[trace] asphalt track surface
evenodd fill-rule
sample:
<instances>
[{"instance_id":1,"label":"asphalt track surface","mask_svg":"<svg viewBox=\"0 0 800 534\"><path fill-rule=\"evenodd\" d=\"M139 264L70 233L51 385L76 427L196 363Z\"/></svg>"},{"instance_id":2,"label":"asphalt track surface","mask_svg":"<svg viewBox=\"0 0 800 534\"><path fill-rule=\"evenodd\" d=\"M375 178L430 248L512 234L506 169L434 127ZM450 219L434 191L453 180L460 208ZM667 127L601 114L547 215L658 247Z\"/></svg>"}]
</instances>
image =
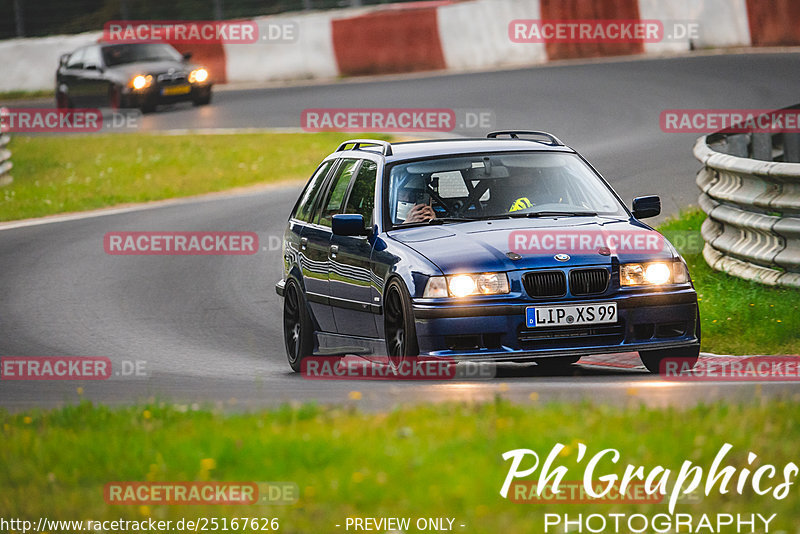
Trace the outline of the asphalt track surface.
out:
<instances>
[{"instance_id":1,"label":"asphalt track surface","mask_svg":"<svg viewBox=\"0 0 800 534\"><path fill-rule=\"evenodd\" d=\"M799 396L800 386L795 382L739 383L662 381L637 366L634 357L606 362L585 360L565 374L546 373L534 367L502 366L491 380L452 380L436 382L307 380L291 373L285 359L281 326L281 304L273 288L280 275L280 251L274 246L302 184L291 184L243 194L225 195L139 210L0 229L0 356L107 356L117 374L125 361L142 361L146 377L113 376L106 381L0 381L0 406L13 409L29 406L51 406L83 398L115 404L158 398L167 402L207 404L235 409L300 401L354 404L368 410L421 401L481 401L500 396L522 402L602 400L614 404L686 405L726 398L746 402L766 396ZM495 128L543 129L553 132L592 161L626 201L641 194L660 194L667 215L697 201L694 177L699 165L690 154L696 135L661 133L658 116L663 109L719 108L778 108L798 102L800 54L751 54L573 64L473 74L421 76L301 86L217 91L212 106L196 109L181 104L141 118L141 129L212 128L298 128L303 108L426 107L491 111ZM176 231L256 231L263 249L253 256L108 256L103 251L104 233L131 230ZM457 128L458 135L485 135L484 129Z\"/></svg>"}]
</instances>

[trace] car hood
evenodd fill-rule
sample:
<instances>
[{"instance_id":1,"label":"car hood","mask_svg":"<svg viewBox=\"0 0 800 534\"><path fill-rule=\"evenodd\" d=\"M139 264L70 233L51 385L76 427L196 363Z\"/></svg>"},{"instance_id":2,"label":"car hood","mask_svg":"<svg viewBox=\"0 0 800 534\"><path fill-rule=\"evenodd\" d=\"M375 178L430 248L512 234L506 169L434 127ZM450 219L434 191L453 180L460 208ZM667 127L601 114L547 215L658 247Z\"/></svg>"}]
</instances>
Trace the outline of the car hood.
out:
<instances>
[{"instance_id":1,"label":"car hood","mask_svg":"<svg viewBox=\"0 0 800 534\"><path fill-rule=\"evenodd\" d=\"M108 68L108 73L116 75L125 78L132 78L137 75L145 75L150 74L155 75L168 72L172 69L176 72L185 72L188 76L188 73L197 66L178 61L154 61L152 62L140 62L120 65Z\"/></svg>"},{"instance_id":2,"label":"car hood","mask_svg":"<svg viewBox=\"0 0 800 534\"><path fill-rule=\"evenodd\" d=\"M615 259L623 263L671 259L676 255L671 245L658 232L634 220L593 217L554 218L481 221L397 229L388 232L389 236L422 254L445 274L540 268L557 268L581 265L610 265ZM621 243L616 248L601 251L596 243ZM580 246L580 236L590 236L589 246ZM555 238L561 235L566 246L558 247ZM562 253L570 257L556 259ZM597 241L597 237L604 237L602 242ZM578 245L569 246L570 240Z\"/></svg>"}]
</instances>

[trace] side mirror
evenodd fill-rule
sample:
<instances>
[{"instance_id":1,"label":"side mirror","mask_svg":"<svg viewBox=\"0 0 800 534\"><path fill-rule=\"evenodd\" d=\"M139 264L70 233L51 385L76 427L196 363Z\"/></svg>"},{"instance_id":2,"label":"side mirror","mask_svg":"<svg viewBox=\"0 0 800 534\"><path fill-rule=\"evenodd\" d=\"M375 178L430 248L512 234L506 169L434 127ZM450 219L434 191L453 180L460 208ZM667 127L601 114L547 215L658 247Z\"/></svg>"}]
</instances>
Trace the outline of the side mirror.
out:
<instances>
[{"instance_id":1,"label":"side mirror","mask_svg":"<svg viewBox=\"0 0 800 534\"><path fill-rule=\"evenodd\" d=\"M332 230L334 235L343 236L363 236L368 234L368 232L364 226L364 219L362 215L358 214L339 214L332 217Z\"/></svg>"},{"instance_id":2,"label":"side mirror","mask_svg":"<svg viewBox=\"0 0 800 534\"><path fill-rule=\"evenodd\" d=\"M186 52L182 54L183 59L187 61L192 57L192 52Z\"/></svg>"},{"instance_id":3,"label":"side mirror","mask_svg":"<svg viewBox=\"0 0 800 534\"><path fill-rule=\"evenodd\" d=\"M647 196L634 198L632 205L633 216L638 219L654 217L661 213L661 201L659 196L652 195L654 196Z\"/></svg>"},{"instance_id":4,"label":"side mirror","mask_svg":"<svg viewBox=\"0 0 800 534\"><path fill-rule=\"evenodd\" d=\"M62 54L59 59L59 65L61 66L65 66L71 54L67 54Z\"/></svg>"}]
</instances>

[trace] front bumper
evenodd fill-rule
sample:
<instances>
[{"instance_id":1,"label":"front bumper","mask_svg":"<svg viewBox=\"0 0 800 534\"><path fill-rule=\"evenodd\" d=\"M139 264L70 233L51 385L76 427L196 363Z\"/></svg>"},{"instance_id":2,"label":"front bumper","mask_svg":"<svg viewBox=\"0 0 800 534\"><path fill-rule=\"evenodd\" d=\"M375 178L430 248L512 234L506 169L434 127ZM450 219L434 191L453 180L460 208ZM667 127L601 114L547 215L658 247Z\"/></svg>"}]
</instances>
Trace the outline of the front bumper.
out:
<instances>
[{"instance_id":1,"label":"front bumper","mask_svg":"<svg viewBox=\"0 0 800 534\"><path fill-rule=\"evenodd\" d=\"M163 90L169 90L172 86L163 86L155 82L152 86L142 90L135 90L129 87L126 93L122 94L125 101L126 107L140 107L148 105L178 103L199 100L207 96L210 92L212 88L212 83L196 84L187 84L189 88L188 92L180 94L163 94Z\"/></svg>"},{"instance_id":2,"label":"front bumper","mask_svg":"<svg viewBox=\"0 0 800 534\"><path fill-rule=\"evenodd\" d=\"M667 291L627 293L590 300L576 299L536 302L495 300L483 302L459 303L426 302L418 298L413 304L420 355L475 360L514 361L553 357L668 349L687 348L687 355L700 344L696 336L697 304L696 292L689 287ZM525 323L525 309L530 306L562 305L616 301L618 310L618 323L611 325L545 328L526 328Z\"/></svg>"}]
</instances>

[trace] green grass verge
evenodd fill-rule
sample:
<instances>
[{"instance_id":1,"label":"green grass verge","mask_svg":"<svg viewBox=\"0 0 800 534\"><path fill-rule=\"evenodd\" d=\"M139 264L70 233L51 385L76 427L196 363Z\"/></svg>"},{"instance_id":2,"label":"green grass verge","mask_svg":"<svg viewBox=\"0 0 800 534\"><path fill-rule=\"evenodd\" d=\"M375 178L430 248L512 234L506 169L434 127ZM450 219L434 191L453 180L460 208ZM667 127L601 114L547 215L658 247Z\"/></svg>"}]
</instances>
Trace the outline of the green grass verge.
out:
<instances>
[{"instance_id":1,"label":"green grass verge","mask_svg":"<svg viewBox=\"0 0 800 534\"><path fill-rule=\"evenodd\" d=\"M13 91L0 91L0 103L5 102L19 100L24 100L37 98L54 97L54 90L39 90L33 91L15 90Z\"/></svg>"},{"instance_id":2,"label":"green grass verge","mask_svg":"<svg viewBox=\"0 0 800 534\"><path fill-rule=\"evenodd\" d=\"M699 208L683 212L678 218L667 221L658 228L675 244L686 260L698 294L702 331L702 350L716 353L740 355L751 354L797 354L800 350L800 290L772 287L737 278L711 269L702 256L702 240L699 229L706 216Z\"/></svg>"},{"instance_id":3,"label":"green grass verge","mask_svg":"<svg viewBox=\"0 0 800 534\"><path fill-rule=\"evenodd\" d=\"M341 142L358 135L341 133L281 134L260 133L235 135L189 135L183 136L142 134L56 137L13 136L11 144L14 183L0 189L0 222L67 212L81 211L127 203L142 202L220 191L243 186L287 180L305 180L324 157Z\"/></svg>"},{"instance_id":4,"label":"green grass verge","mask_svg":"<svg viewBox=\"0 0 800 534\"><path fill-rule=\"evenodd\" d=\"M626 464L644 465L646 472L658 465L673 469L673 479L685 459L707 470L720 447L727 442L735 447L722 464L745 468L750 450L759 456L758 465L773 464L782 472L784 463L797 460L797 444L800 439L800 401L762 401L745 406L719 404L682 410L633 407L614 409L597 405L518 406L501 401L479 405L441 405L399 409L390 413L364 414L348 408L295 407L235 415L160 404L114 409L83 404L47 412L1 413L3 445L0 449L0 509L5 517L68 519L177 519L183 517L278 517L285 533L334 532L347 516L455 517L470 533L543 532L543 513L666 513L664 504L515 504L498 495L509 466L500 456L510 449L531 448L543 458L557 442L567 444L569 453L560 460L569 470L566 480L580 480L587 461L575 462L578 441L590 447L588 457L608 447L621 451L619 466L601 461L597 473L622 473ZM110 481L290 481L299 485L300 501L290 506L110 506L103 500L103 486ZM796 531L800 524L796 506L797 488L792 486L789 498L782 500L756 495L751 490L707 497L697 504L678 504L678 513L778 513L769 530Z\"/></svg>"}]
</instances>

